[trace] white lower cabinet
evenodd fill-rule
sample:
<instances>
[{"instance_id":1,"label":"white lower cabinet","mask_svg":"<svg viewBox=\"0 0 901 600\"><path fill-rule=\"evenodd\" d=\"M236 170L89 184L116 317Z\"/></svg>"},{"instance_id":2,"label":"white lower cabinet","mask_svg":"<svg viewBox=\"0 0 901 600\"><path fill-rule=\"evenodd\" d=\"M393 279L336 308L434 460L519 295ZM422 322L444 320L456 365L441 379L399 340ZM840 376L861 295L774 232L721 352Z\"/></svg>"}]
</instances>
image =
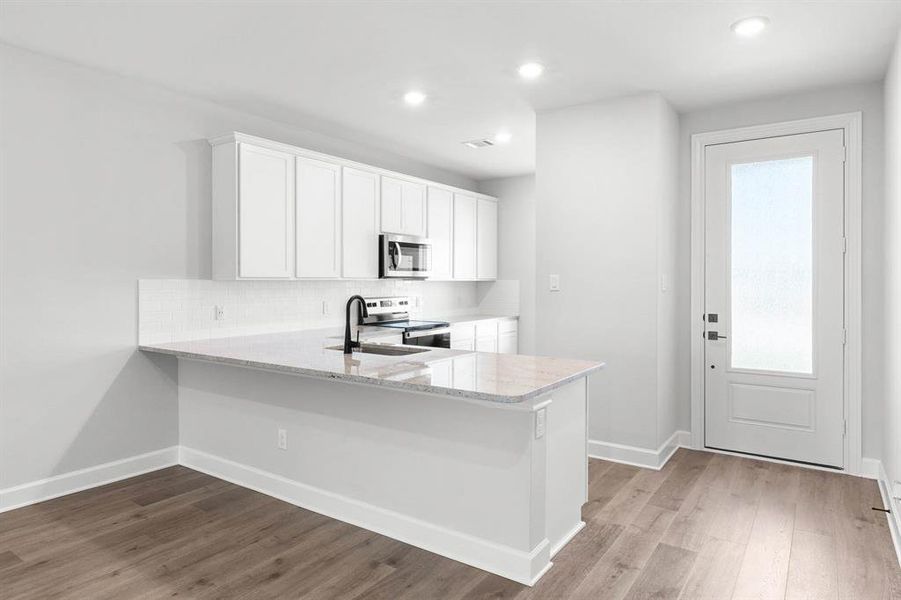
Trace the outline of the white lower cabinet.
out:
<instances>
[{"instance_id":1,"label":"white lower cabinet","mask_svg":"<svg viewBox=\"0 0 901 600\"><path fill-rule=\"evenodd\" d=\"M518 334L514 332L510 333L499 334L498 343L498 352L504 354L518 354Z\"/></svg>"},{"instance_id":2,"label":"white lower cabinet","mask_svg":"<svg viewBox=\"0 0 901 600\"><path fill-rule=\"evenodd\" d=\"M431 384L435 386L446 387L451 387L453 384L453 360L446 360L428 363L431 376Z\"/></svg>"},{"instance_id":3,"label":"white lower cabinet","mask_svg":"<svg viewBox=\"0 0 901 600\"><path fill-rule=\"evenodd\" d=\"M455 324L451 326L451 348L458 350L475 351L475 327L473 323L464 323L462 324Z\"/></svg>"},{"instance_id":4,"label":"white lower cabinet","mask_svg":"<svg viewBox=\"0 0 901 600\"><path fill-rule=\"evenodd\" d=\"M475 326L476 344L476 350L482 352L498 352L498 328L497 321L491 320L489 321L477 322Z\"/></svg>"},{"instance_id":5,"label":"white lower cabinet","mask_svg":"<svg viewBox=\"0 0 901 600\"><path fill-rule=\"evenodd\" d=\"M516 319L506 318L504 319L487 319L479 321L455 324L451 326L451 349L485 352L507 353L514 354L518 352L518 323Z\"/></svg>"},{"instance_id":6,"label":"white lower cabinet","mask_svg":"<svg viewBox=\"0 0 901 600\"><path fill-rule=\"evenodd\" d=\"M503 319L498 321L498 352L508 354L518 354L518 321L515 319Z\"/></svg>"},{"instance_id":7,"label":"white lower cabinet","mask_svg":"<svg viewBox=\"0 0 901 600\"><path fill-rule=\"evenodd\" d=\"M477 355L471 355L458 357L453 360L453 383L455 387L459 387L465 389L475 389L477 380Z\"/></svg>"}]
</instances>

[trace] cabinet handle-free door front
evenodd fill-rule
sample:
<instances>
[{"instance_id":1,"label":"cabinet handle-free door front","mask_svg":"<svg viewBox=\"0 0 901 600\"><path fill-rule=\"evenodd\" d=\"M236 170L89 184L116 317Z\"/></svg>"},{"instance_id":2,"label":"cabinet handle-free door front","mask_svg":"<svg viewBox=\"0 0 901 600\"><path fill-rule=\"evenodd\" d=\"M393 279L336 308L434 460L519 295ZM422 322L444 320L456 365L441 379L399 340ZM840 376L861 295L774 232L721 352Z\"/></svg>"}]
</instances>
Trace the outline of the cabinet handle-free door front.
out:
<instances>
[{"instance_id":1,"label":"cabinet handle-free door front","mask_svg":"<svg viewBox=\"0 0 901 600\"><path fill-rule=\"evenodd\" d=\"M238 273L241 278L291 278L291 266L293 233L294 157L288 154L241 143L239 147L239 190L238 213Z\"/></svg>"},{"instance_id":2,"label":"cabinet handle-free door front","mask_svg":"<svg viewBox=\"0 0 901 600\"><path fill-rule=\"evenodd\" d=\"M329 163L305 158L297 158L296 171L296 277L329 278L340 276L340 241L341 221L340 198L340 166Z\"/></svg>"}]
</instances>

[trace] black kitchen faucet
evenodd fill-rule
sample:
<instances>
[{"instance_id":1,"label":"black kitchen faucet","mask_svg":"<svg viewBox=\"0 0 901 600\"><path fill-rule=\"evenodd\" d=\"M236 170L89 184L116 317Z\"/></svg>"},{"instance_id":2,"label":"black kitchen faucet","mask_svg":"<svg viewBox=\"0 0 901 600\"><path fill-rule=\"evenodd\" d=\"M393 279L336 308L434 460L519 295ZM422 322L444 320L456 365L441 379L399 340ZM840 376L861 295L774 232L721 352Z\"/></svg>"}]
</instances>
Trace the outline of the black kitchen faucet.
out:
<instances>
[{"instance_id":1,"label":"black kitchen faucet","mask_svg":"<svg viewBox=\"0 0 901 600\"><path fill-rule=\"evenodd\" d=\"M360 302L361 317L364 318L368 317L368 312L365 299L359 295L353 295L348 299L346 307L345 337L343 350L344 354L352 354L354 348L360 348L360 342L351 340L351 334L350 317L352 304L356 301ZM359 331L357 336L359 339Z\"/></svg>"}]
</instances>

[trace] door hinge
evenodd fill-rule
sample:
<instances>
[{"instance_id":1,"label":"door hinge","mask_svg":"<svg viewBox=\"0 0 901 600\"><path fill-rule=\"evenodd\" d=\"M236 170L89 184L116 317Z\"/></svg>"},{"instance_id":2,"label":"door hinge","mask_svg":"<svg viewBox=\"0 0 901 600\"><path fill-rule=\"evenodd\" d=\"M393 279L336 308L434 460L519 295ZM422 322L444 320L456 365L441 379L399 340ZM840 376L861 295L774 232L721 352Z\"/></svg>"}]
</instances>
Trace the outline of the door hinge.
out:
<instances>
[{"instance_id":1,"label":"door hinge","mask_svg":"<svg viewBox=\"0 0 901 600\"><path fill-rule=\"evenodd\" d=\"M847 420L844 420L843 423L843 436L847 436L847 430L848 432L847 424Z\"/></svg>"},{"instance_id":2,"label":"door hinge","mask_svg":"<svg viewBox=\"0 0 901 600\"><path fill-rule=\"evenodd\" d=\"M845 345L847 344L847 329L845 328L843 328L842 335L842 344Z\"/></svg>"},{"instance_id":3,"label":"door hinge","mask_svg":"<svg viewBox=\"0 0 901 600\"><path fill-rule=\"evenodd\" d=\"M843 146L842 156L842 160L843 164L846 163L847 159L847 147L845 146Z\"/></svg>"},{"instance_id":4,"label":"door hinge","mask_svg":"<svg viewBox=\"0 0 901 600\"><path fill-rule=\"evenodd\" d=\"M843 237L842 240L842 253L845 254L847 253L847 237Z\"/></svg>"}]
</instances>

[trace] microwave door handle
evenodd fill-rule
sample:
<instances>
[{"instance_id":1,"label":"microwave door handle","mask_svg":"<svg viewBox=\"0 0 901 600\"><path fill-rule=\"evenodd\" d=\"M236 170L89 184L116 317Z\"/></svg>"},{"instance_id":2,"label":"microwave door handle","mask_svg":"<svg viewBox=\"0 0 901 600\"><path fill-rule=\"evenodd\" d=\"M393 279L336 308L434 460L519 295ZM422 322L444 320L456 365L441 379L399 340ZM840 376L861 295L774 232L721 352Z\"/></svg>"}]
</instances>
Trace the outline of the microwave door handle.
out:
<instances>
[{"instance_id":1,"label":"microwave door handle","mask_svg":"<svg viewBox=\"0 0 901 600\"><path fill-rule=\"evenodd\" d=\"M395 246L396 250L396 256L392 259L394 270L397 270L401 263L402 255L401 247L400 243L396 242L390 242Z\"/></svg>"}]
</instances>

